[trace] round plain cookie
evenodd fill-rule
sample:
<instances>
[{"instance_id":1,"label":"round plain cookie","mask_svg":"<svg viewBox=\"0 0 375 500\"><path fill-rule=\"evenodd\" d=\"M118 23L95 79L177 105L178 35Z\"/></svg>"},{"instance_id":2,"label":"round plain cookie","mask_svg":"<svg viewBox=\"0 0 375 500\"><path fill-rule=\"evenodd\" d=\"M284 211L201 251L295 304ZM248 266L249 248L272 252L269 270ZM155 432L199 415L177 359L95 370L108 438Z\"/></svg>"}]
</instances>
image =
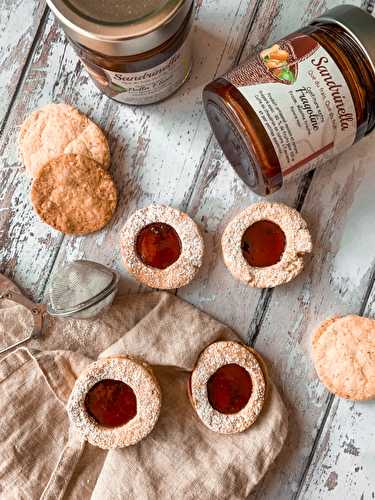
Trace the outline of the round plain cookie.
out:
<instances>
[{"instance_id":1,"label":"round plain cookie","mask_svg":"<svg viewBox=\"0 0 375 500\"><path fill-rule=\"evenodd\" d=\"M304 264L303 256L312 251L312 243L311 236L306 223L298 211L281 203L260 202L251 205L236 216L227 226L222 237L222 248L224 261L228 269L234 277L252 287L261 288L271 288L290 282L303 270ZM280 259L277 263L263 267L256 267L249 264L243 253L243 238L246 231L255 224L263 221L272 223L281 229L285 237L285 246Z\"/></svg>"},{"instance_id":2,"label":"round plain cookie","mask_svg":"<svg viewBox=\"0 0 375 500\"><path fill-rule=\"evenodd\" d=\"M102 130L86 116L70 105L62 103L58 104L52 103L32 112L24 122L21 127L19 135L19 143L21 154L26 170L31 176L35 175L40 167L63 154L80 154L93 159L106 169L110 166L110 154L108 142Z\"/></svg>"},{"instance_id":3,"label":"round plain cookie","mask_svg":"<svg viewBox=\"0 0 375 500\"><path fill-rule=\"evenodd\" d=\"M315 332L312 342L314 364L319 378L329 391L343 398L354 400L367 400L375 398L375 320L354 315L349 315L342 317L334 317L323 322Z\"/></svg>"},{"instance_id":4,"label":"round plain cookie","mask_svg":"<svg viewBox=\"0 0 375 500\"><path fill-rule=\"evenodd\" d=\"M109 173L93 160L85 156L71 154L62 156L51 161L40 168L32 184L31 195L31 201L36 212L45 223L66 234L81 235L92 233L104 227L111 219L115 211L117 203L117 191L113 180Z\"/></svg>"}]
</instances>

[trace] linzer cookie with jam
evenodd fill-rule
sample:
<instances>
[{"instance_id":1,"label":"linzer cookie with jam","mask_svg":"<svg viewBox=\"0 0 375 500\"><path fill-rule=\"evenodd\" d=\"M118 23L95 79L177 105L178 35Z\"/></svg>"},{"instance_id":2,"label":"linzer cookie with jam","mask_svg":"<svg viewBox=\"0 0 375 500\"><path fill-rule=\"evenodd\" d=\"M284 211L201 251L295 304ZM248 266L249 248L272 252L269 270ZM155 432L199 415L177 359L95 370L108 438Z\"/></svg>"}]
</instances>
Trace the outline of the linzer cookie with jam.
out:
<instances>
[{"instance_id":1,"label":"linzer cookie with jam","mask_svg":"<svg viewBox=\"0 0 375 500\"><path fill-rule=\"evenodd\" d=\"M121 233L121 251L124 264L128 270L138 281L152 288L169 289L179 288L188 284L195 276L202 264L204 249L204 242L198 227L188 215L176 209L161 205L153 205L136 211L126 223Z\"/></svg>"},{"instance_id":2,"label":"linzer cookie with jam","mask_svg":"<svg viewBox=\"0 0 375 500\"><path fill-rule=\"evenodd\" d=\"M128 356L118 356L101 359L88 367L78 378L68 401L68 415L73 426L85 440L103 449L119 448L133 445L145 438L153 429L159 417L161 406L161 391L158 383L150 367L144 362Z\"/></svg>"},{"instance_id":3,"label":"linzer cookie with jam","mask_svg":"<svg viewBox=\"0 0 375 500\"><path fill-rule=\"evenodd\" d=\"M19 137L19 144L22 157L26 170L31 176L35 176L40 167L63 154L81 154L98 162L103 168L108 169L110 164L110 154L108 142L102 130L86 116L70 105L63 103L56 104L52 103L34 111L27 118L21 126Z\"/></svg>"},{"instance_id":4,"label":"linzer cookie with jam","mask_svg":"<svg viewBox=\"0 0 375 500\"><path fill-rule=\"evenodd\" d=\"M266 368L258 353L246 346L238 342L228 341L219 341L208 346L201 354L191 375L189 393L193 407L201 421L212 431L224 434L230 434L242 432L254 424L261 412L266 398Z\"/></svg>"},{"instance_id":5,"label":"linzer cookie with jam","mask_svg":"<svg viewBox=\"0 0 375 500\"><path fill-rule=\"evenodd\" d=\"M234 277L250 286L260 288L274 287L288 282L295 278L302 270L304 265L303 256L312 251L312 240L306 222L297 211L283 204L262 202L249 206L230 222L224 232L222 239L222 247L225 264Z\"/></svg>"}]
</instances>

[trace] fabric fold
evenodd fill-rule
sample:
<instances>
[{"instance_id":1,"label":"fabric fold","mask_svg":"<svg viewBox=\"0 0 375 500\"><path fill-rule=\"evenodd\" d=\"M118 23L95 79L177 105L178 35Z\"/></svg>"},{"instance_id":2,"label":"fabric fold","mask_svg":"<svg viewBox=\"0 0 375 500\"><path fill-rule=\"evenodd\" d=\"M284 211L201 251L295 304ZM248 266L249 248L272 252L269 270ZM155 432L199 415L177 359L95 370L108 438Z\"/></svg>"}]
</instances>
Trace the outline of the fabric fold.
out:
<instances>
[{"instance_id":1,"label":"fabric fold","mask_svg":"<svg viewBox=\"0 0 375 500\"><path fill-rule=\"evenodd\" d=\"M123 498L149 500L210 498L215 499L244 499L262 477L281 449L287 433L287 413L275 386L270 382L267 400L258 421L244 433L228 436L216 434L204 427L191 407L187 390L189 377L200 353L209 343L224 339L240 340L232 330L175 296L164 292L153 292L148 294L119 296L105 316L91 322L53 319L49 321L43 338L33 341L29 347L15 351L0 361L0 409L2 416L0 435L0 496L5 499L21 498L114 500ZM104 451L81 441L69 427L65 405L75 381L81 372L98 357L124 355L140 356L152 365L162 389L163 400L160 418L153 432L144 440L136 445L123 449ZM12 315L5 309L0 309L0 323L5 333ZM12 336L23 335L12 323Z\"/></svg>"}]
</instances>

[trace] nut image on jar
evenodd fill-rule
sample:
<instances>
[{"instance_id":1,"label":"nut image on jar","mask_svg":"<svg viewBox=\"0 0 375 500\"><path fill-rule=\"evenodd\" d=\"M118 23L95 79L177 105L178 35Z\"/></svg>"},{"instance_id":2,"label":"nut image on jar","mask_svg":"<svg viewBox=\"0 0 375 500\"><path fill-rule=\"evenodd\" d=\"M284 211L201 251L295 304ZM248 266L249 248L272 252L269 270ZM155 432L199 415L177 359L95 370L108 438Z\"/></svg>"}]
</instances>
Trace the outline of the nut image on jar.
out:
<instances>
[{"instance_id":1,"label":"nut image on jar","mask_svg":"<svg viewBox=\"0 0 375 500\"><path fill-rule=\"evenodd\" d=\"M274 44L273 46L260 52L260 57L268 70L278 79L286 83L293 83L296 78L292 64L290 64L290 55L288 51L281 48L279 44Z\"/></svg>"}]
</instances>

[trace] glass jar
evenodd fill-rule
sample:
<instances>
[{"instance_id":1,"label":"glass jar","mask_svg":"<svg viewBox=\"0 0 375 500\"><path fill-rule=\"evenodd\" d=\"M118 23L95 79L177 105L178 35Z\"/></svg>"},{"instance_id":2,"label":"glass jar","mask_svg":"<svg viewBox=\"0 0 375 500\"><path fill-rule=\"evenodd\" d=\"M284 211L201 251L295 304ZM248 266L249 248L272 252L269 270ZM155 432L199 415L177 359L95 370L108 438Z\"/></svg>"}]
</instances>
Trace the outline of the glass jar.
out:
<instances>
[{"instance_id":1,"label":"glass jar","mask_svg":"<svg viewBox=\"0 0 375 500\"><path fill-rule=\"evenodd\" d=\"M192 66L191 30L194 10L194 0L126 0L121 2L117 0L47 0L48 4L58 19L78 55L98 88L105 94L122 103L137 105L149 104L163 100L176 91L189 77Z\"/></svg>"},{"instance_id":2,"label":"glass jar","mask_svg":"<svg viewBox=\"0 0 375 500\"><path fill-rule=\"evenodd\" d=\"M319 166L348 148L371 131L375 124L375 18L357 7L345 5L332 9L309 25L279 41L271 47L262 51L222 77L205 86L203 96L206 112L215 135L229 161L242 179L258 194L266 195L276 191L292 178Z\"/></svg>"}]
</instances>

